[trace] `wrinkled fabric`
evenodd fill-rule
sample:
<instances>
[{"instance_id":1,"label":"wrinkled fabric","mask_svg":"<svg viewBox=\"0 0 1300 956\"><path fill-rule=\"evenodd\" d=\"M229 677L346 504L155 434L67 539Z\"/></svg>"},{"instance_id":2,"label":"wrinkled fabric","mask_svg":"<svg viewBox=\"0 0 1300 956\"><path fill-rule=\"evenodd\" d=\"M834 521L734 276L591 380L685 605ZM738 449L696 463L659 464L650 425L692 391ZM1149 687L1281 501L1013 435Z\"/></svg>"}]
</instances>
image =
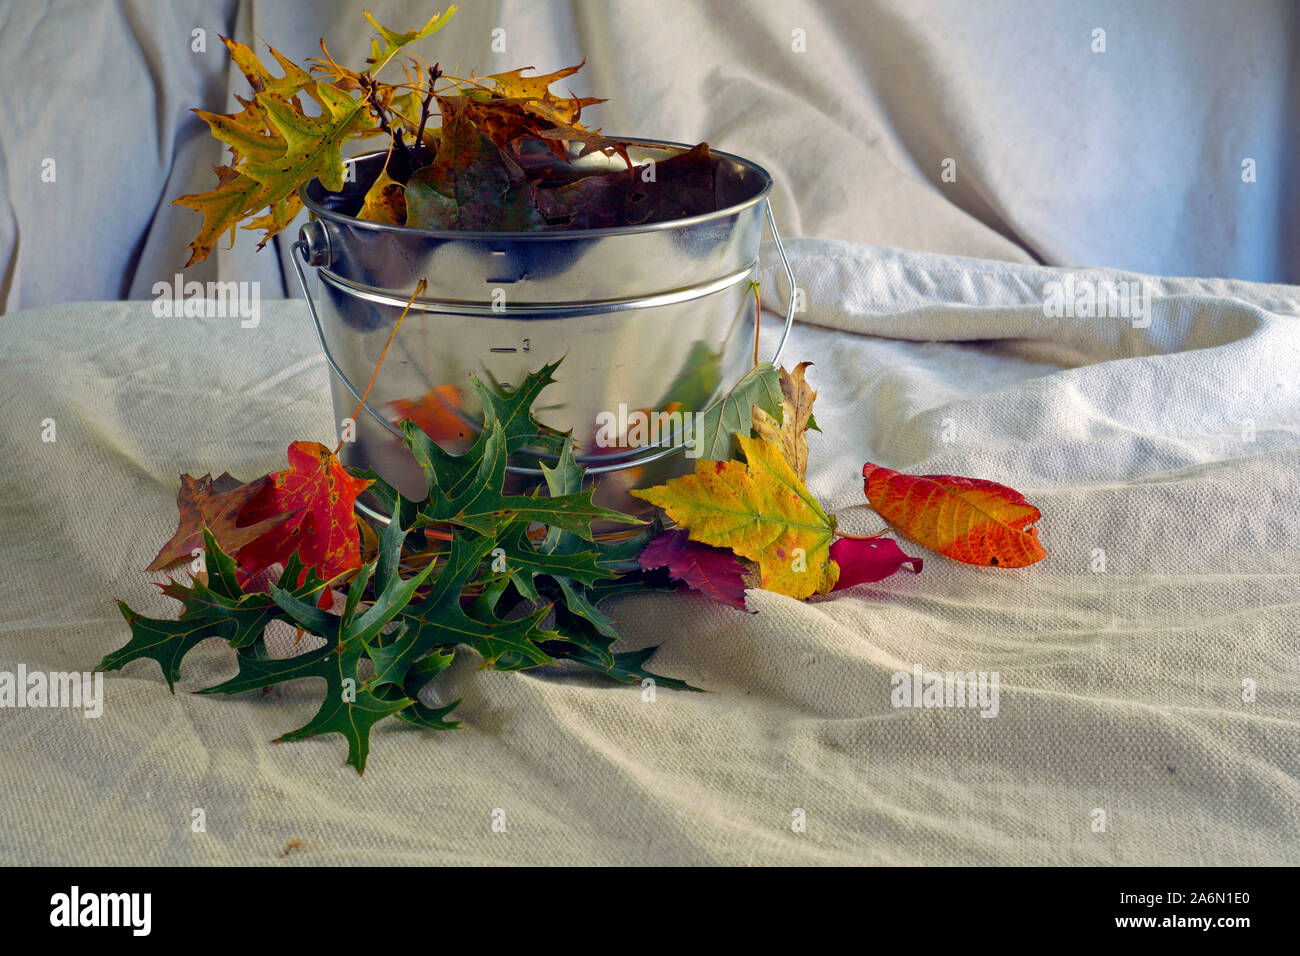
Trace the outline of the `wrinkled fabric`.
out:
<instances>
[{"instance_id":1,"label":"wrinkled fabric","mask_svg":"<svg viewBox=\"0 0 1300 956\"><path fill-rule=\"evenodd\" d=\"M773 0L699 3L691 0L502 0L462 4L448 26L417 48L446 69L481 75L528 65L549 72L587 59L585 70L558 88L609 98L582 118L614 135L708 143L761 163L775 178L774 208L784 232L1004 260L1288 282L1300 281L1300 123L1300 19L1288 0L1225 4L1212 0L1154 0L1140 4L1080 4L1064 0ZM297 62L318 55L321 36L341 63L357 65L368 55L372 32L354 2L0 0L0 71L9 86L0 103L0 307L9 312L59 301L146 298L181 270L203 217L170 201L215 187L213 167L229 157L190 108L232 112L248 84L229 61L219 34L252 46L267 60L266 40ZM244 231L187 272L187 279L257 280L278 295L299 295L287 255L297 224L259 254L255 232ZM408 30L448 4L379 0L365 6L386 26ZM351 153L382 147L374 138L348 145Z\"/></svg>"},{"instance_id":2,"label":"wrinkled fabric","mask_svg":"<svg viewBox=\"0 0 1300 956\"><path fill-rule=\"evenodd\" d=\"M905 541L925 568L806 603L750 590L750 615L690 592L628 596L608 606L629 647L660 645L651 668L708 689L707 695L612 685L583 674L480 672L468 653L444 676L447 699L464 694L462 731L436 734L386 722L375 729L365 777L345 766L342 737L270 744L316 711L318 680L230 698L190 694L235 673L232 651L210 640L188 656L174 697L150 660L107 676L103 717L62 709L0 711L0 861L5 863L1228 864L1300 864L1300 570L1300 504L1300 290L1289 286L1074 272L1069 281L1146 281L1150 308L1142 318L1052 318L1042 304L1066 274L1038 266L915 253L826 240L793 240L788 246L806 301L783 361L811 360L821 433L810 433L809 487L852 533L879 529L861 494L864 460L909 472L969 475L1012 484L1040 508L1045 561L1021 570L966 567ZM155 319L146 303L63 305L20 312L0 323L0 437L8 454L0 470L0 671L88 669L129 636L112 598L159 616L175 610L140 571L173 529L177 473L255 475L281 468L291 439L331 440L326 369L301 302L274 301L250 330L234 319ZM894 674L927 671L999 674L996 717L975 709L894 707ZM763 302L783 301L769 249ZM769 315L763 349L774 349L781 323ZM56 442L41 441L44 420L57 422ZM206 832L192 830L195 808L204 810Z\"/></svg>"}]
</instances>

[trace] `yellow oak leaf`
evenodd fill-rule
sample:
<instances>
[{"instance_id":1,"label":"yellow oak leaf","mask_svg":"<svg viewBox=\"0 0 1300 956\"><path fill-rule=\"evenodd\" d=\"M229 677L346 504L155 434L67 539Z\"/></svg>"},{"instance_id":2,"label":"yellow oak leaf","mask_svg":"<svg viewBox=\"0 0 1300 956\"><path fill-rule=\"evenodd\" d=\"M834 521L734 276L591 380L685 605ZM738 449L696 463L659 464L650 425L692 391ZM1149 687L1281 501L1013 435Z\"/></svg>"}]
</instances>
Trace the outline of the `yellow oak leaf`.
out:
<instances>
[{"instance_id":1,"label":"yellow oak leaf","mask_svg":"<svg viewBox=\"0 0 1300 956\"><path fill-rule=\"evenodd\" d=\"M394 225L405 224L406 214L405 187L391 178L385 167L367 192L361 210L357 215L358 219Z\"/></svg>"},{"instance_id":2,"label":"yellow oak leaf","mask_svg":"<svg viewBox=\"0 0 1300 956\"><path fill-rule=\"evenodd\" d=\"M283 76L275 77L265 68L255 53L246 45L223 36L221 37L232 60L256 93L270 91L289 98L315 81L309 73L282 55L273 47L267 47L285 72Z\"/></svg>"},{"instance_id":3,"label":"yellow oak leaf","mask_svg":"<svg viewBox=\"0 0 1300 956\"><path fill-rule=\"evenodd\" d=\"M240 173L207 193L186 195L173 200L173 204L195 209L204 215L204 223L197 236L190 243L191 255L186 267L206 258L222 235L229 232L233 235L236 225L243 216L266 206L268 191L264 185Z\"/></svg>"},{"instance_id":4,"label":"yellow oak leaf","mask_svg":"<svg viewBox=\"0 0 1300 956\"><path fill-rule=\"evenodd\" d=\"M697 460L695 472L650 489L632 490L632 494L660 507L680 526L687 530L691 540L730 549L737 555L758 563L760 587L799 599L832 590L840 572L829 551L836 525L834 517L826 513L795 473L777 445L741 434L735 435L746 462Z\"/></svg>"},{"instance_id":5,"label":"yellow oak leaf","mask_svg":"<svg viewBox=\"0 0 1300 956\"><path fill-rule=\"evenodd\" d=\"M249 230L265 230L258 244L259 251L275 235L282 231L293 221L303 208L302 201L295 192L274 206L264 215L251 219L243 228Z\"/></svg>"},{"instance_id":6,"label":"yellow oak leaf","mask_svg":"<svg viewBox=\"0 0 1300 956\"><path fill-rule=\"evenodd\" d=\"M316 79L271 47L271 52L284 72L282 76L273 76L246 45L224 38L232 59L254 89L254 99L239 99L243 110L232 114L217 114L195 109L216 138L230 147L233 156L230 165L218 168L219 184L213 191L181 196L172 203L201 211L205 223L190 245L191 253L187 266L207 258L222 235L229 233L233 239L238 223L265 209L266 213L249 221L245 228L264 231L258 248L289 225L302 208L297 188L316 177L331 192L343 188L342 144L373 130L365 99L355 99L337 87ZM307 116L298 98L301 92L311 97L320 107L320 116Z\"/></svg>"},{"instance_id":7,"label":"yellow oak leaf","mask_svg":"<svg viewBox=\"0 0 1300 956\"><path fill-rule=\"evenodd\" d=\"M317 177L325 189L335 193L343 188L344 170L341 150L344 142L369 124L365 100L350 96L329 84L317 82L306 90L321 107L322 116L308 116L296 104L270 93L258 93L257 101L266 111L270 127L283 138L286 148L281 156L261 162L250 162L242 169L246 175L264 184L270 192L267 204L275 204L296 191L299 185Z\"/></svg>"},{"instance_id":8,"label":"yellow oak leaf","mask_svg":"<svg viewBox=\"0 0 1300 956\"><path fill-rule=\"evenodd\" d=\"M259 108L250 105L238 114L215 114L199 109L192 111L207 123L214 137L229 146L235 154L237 164L242 158L254 162L267 162L283 154L286 142L277 134L266 134L265 122Z\"/></svg>"},{"instance_id":9,"label":"yellow oak leaf","mask_svg":"<svg viewBox=\"0 0 1300 956\"><path fill-rule=\"evenodd\" d=\"M417 40L425 38L439 30L457 10L453 4L447 10L431 17L421 29L398 33L380 25L368 11L364 12L365 17L380 35L385 45L380 46L377 40L372 40L372 54L367 72L373 75L381 69L404 47Z\"/></svg>"}]
</instances>

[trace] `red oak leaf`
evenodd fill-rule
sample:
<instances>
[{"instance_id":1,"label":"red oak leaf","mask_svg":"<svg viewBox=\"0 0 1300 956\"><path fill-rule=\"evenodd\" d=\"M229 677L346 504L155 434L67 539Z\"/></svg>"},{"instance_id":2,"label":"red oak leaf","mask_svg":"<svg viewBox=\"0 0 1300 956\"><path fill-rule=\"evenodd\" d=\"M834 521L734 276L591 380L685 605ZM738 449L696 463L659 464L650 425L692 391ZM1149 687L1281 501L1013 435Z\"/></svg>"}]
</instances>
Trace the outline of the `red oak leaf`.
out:
<instances>
[{"instance_id":1,"label":"red oak leaf","mask_svg":"<svg viewBox=\"0 0 1300 956\"><path fill-rule=\"evenodd\" d=\"M712 546L689 539L685 530L674 529L665 531L654 538L641 553L638 560L643 571L666 566L671 577L724 603L745 610L743 568L738 559L729 549Z\"/></svg>"},{"instance_id":2,"label":"red oak leaf","mask_svg":"<svg viewBox=\"0 0 1300 956\"><path fill-rule=\"evenodd\" d=\"M288 447L288 470L269 475L265 489L240 512L240 525L254 524L270 517L287 513L293 516L238 550L235 556L242 574L250 578L276 563L285 564L296 549L304 566L303 579L311 567L326 581L361 566L360 536L353 510L356 497L372 483L350 476L330 450L317 442L296 441ZM321 596L322 608L330 605L328 590Z\"/></svg>"},{"instance_id":3,"label":"red oak leaf","mask_svg":"<svg viewBox=\"0 0 1300 956\"><path fill-rule=\"evenodd\" d=\"M840 566L840 573L833 591L864 583L879 581L893 574L904 566L909 566L910 572L920 574L924 560L907 556L893 539L883 538L861 539L839 538L830 547L830 557Z\"/></svg>"}]
</instances>

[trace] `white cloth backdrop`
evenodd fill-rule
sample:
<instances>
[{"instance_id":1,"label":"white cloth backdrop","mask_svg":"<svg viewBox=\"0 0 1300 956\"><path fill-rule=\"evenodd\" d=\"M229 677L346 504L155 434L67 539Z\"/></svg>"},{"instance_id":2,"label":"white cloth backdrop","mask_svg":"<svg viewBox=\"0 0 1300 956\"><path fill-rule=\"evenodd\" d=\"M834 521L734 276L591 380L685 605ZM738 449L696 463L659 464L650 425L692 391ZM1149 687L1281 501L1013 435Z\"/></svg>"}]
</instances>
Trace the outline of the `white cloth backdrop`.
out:
<instances>
[{"instance_id":1,"label":"white cloth backdrop","mask_svg":"<svg viewBox=\"0 0 1300 956\"><path fill-rule=\"evenodd\" d=\"M124 863L925 863L1300 864L1300 570L1296 475L1300 465L1300 289L1225 281L1156 279L1149 327L1121 319L1046 319L1040 300L1050 269L800 239L790 249L810 302L786 358L812 360L822 434L811 438L810 486L851 530L875 531L858 478L864 460L913 471L975 475L1013 483L1041 508L1046 560L1023 571L963 567L919 548L926 568L806 604L751 590L751 616L690 593L629 597L612 610L631 647L662 643L655 667L712 690L704 695L608 686L585 677L478 672L467 658L449 674L466 729L442 736L400 727L377 727L365 778L345 766L341 737L274 745L267 741L311 717L320 691L313 681L231 699L187 694L234 672L230 651L212 641L192 653L174 697L150 661L109 676L102 718L65 710L0 710L0 862ZM127 636L112 596L156 614L171 608L138 571L172 530L176 472L254 475L281 466L290 439L330 437L325 370L301 302L270 303L257 330L230 319L154 320L146 303L64 305L22 312L0 327L2 403L0 670L88 668ZM890 675L922 665L926 670L999 672L999 713L891 708ZM57 442L40 442L43 419L57 420ZM206 810L206 833L191 832L193 808ZM506 833L492 832L494 810L505 810ZM806 833L791 829L794 810L806 812Z\"/></svg>"},{"instance_id":2,"label":"white cloth backdrop","mask_svg":"<svg viewBox=\"0 0 1300 956\"><path fill-rule=\"evenodd\" d=\"M613 133L711 144L760 161L776 178L775 209L786 233L1000 259L1290 282L1300 281L1300 124L1300 16L1290 0L1151 0L1138 4L1057 0L766 0L747 3L680 0L467 0L445 30L420 48L447 68L487 73L527 65L550 71L588 58L574 91L610 97L586 118ZM169 201L211 187L223 152L189 108L232 109L246 82L228 62L219 32L258 47L267 40L298 61L319 54L319 36L346 62L359 62L369 49L363 6L383 23L405 29L446 5L418 0L290 3L223 0L55 0L42 4L0 0L0 74L7 84L0 108L0 307L8 311L59 301L149 297L154 283L178 272L202 217ZM244 231L232 251L219 251L189 277L261 280L267 296L298 294L290 271ZM493 29L505 28L506 52L492 51ZM955 160L956 182L940 180L944 159ZM1242 182L1242 161L1255 160L1256 182ZM204 30L205 52L192 52L194 30ZM1106 52L1092 51L1097 29L1105 30ZM47 160L54 160L55 182L44 181ZM794 52L798 29L806 52Z\"/></svg>"}]
</instances>

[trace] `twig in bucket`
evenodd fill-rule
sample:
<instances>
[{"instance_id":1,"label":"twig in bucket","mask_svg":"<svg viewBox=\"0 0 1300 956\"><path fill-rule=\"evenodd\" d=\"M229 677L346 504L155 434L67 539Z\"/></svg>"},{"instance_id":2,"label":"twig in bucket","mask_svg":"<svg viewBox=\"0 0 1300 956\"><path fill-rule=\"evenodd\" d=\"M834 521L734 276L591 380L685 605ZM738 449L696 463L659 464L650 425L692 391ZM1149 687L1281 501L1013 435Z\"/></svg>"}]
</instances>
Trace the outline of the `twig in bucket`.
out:
<instances>
[{"instance_id":1,"label":"twig in bucket","mask_svg":"<svg viewBox=\"0 0 1300 956\"><path fill-rule=\"evenodd\" d=\"M378 360L377 364L363 393L359 404L353 416L354 421L360 420L360 416L371 389L383 364L388 350L405 316L415 300L427 287L427 281L422 278L417 284L415 289L394 326ZM343 440L341 439L333 452L337 455L342 448Z\"/></svg>"},{"instance_id":2,"label":"twig in bucket","mask_svg":"<svg viewBox=\"0 0 1300 956\"><path fill-rule=\"evenodd\" d=\"M755 317L754 350L754 367L759 366L759 336L761 321L761 304L758 280L752 280L749 284L754 294L756 306Z\"/></svg>"}]
</instances>

